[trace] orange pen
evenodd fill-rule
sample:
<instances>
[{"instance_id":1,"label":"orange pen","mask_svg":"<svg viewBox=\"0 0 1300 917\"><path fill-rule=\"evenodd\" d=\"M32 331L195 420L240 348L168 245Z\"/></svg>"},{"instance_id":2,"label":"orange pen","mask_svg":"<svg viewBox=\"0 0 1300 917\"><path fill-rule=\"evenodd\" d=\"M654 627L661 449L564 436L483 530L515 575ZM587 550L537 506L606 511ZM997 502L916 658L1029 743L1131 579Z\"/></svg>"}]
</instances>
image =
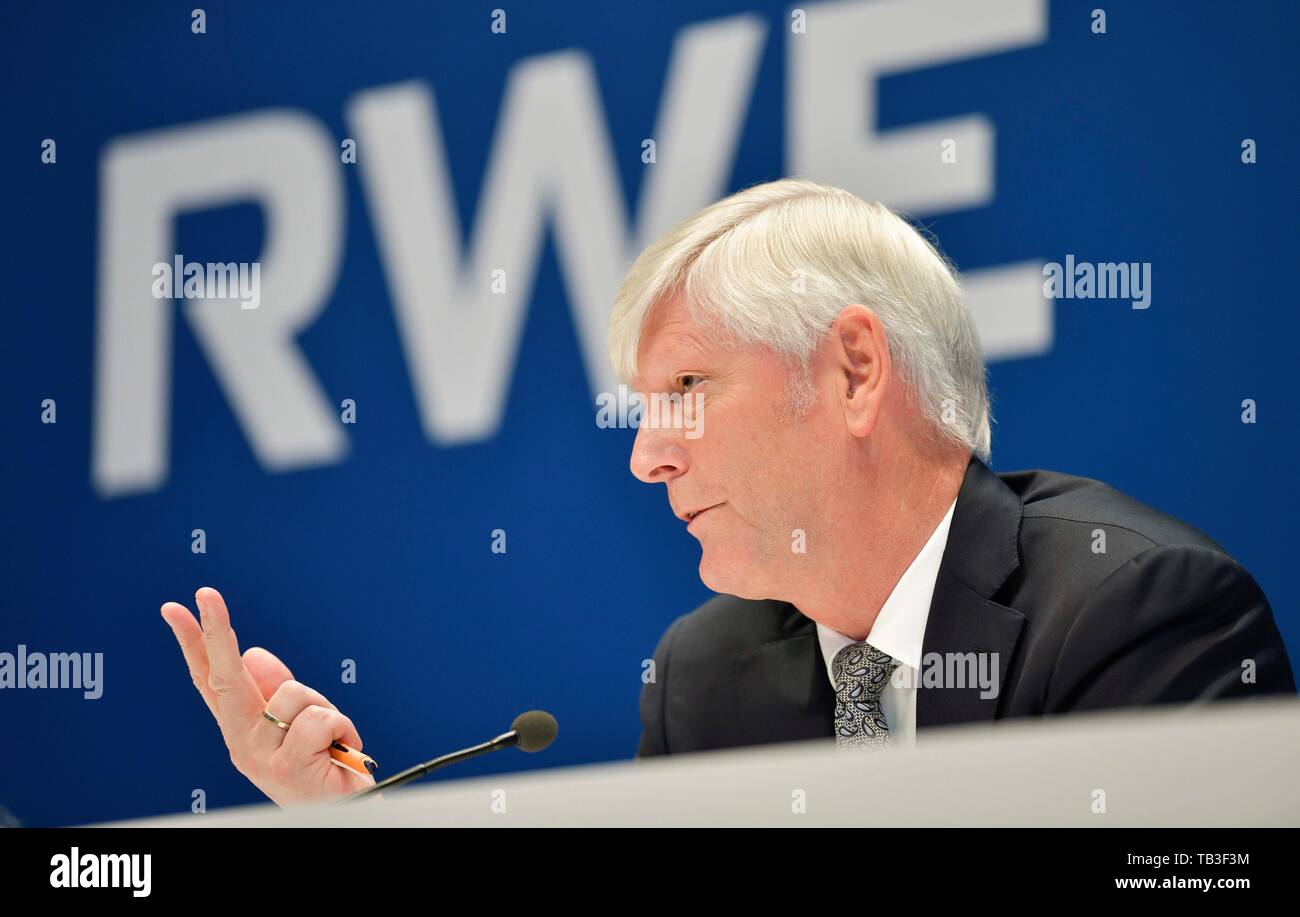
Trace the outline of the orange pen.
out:
<instances>
[{"instance_id":1,"label":"orange pen","mask_svg":"<svg viewBox=\"0 0 1300 917\"><path fill-rule=\"evenodd\" d=\"M330 750L330 756L333 763L356 772L364 776L370 776L377 767L375 760L362 752L336 740L331 743Z\"/></svg>"}]
</instances>

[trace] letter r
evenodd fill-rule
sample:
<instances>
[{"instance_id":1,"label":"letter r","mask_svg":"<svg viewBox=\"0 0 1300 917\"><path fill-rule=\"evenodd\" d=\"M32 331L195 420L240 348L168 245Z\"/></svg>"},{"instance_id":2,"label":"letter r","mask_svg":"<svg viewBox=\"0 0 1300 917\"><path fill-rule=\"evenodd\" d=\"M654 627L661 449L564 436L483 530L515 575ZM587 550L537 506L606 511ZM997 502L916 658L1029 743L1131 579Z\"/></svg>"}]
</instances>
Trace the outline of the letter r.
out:
<instances>
[{"instance_id":1,"label":"letter r","mask_svg":"<svg viewBox=\"0 0 1300 917\"><path fill-rule=\"evenodd\" d=\"M219 300L188 300L183 305L185 315L259 462L273 472L335 462L349 447L320 385L293 339L323 308L340 264L343 218L342 176L334 154L334 140L315 118L300 112L278 109L114 139L101 157L101 175L92 483L103 497L160 487L167 475L172 369L172 303L152 297L152 267L172 258L177 214L252 199L263 209L267 238L261 257L261 308L248 311Z\"/></svg>"}]
</instances>

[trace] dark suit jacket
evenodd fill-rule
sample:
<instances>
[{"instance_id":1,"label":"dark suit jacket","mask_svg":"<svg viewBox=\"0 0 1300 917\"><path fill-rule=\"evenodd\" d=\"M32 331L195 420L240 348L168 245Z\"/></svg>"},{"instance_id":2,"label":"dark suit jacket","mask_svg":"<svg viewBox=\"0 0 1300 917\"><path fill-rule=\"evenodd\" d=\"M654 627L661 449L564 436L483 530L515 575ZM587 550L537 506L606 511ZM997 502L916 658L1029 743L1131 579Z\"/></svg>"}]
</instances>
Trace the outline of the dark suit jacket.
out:
<instances>
[{"instance_id":1,"label":"dark suit jacket","mask_svg":"<svg viewBox=\"0 0 1300 917\"><path fill-rule=\"evenodd\" d=\"M917 732L941 725L1142 705L1296 692L1292 671L1268 602L1252 576L1206 535L1095 480L1039 470L996 474L972 458L959 494L925 629L922 653L999 653L997 697L982 699L979 687L917 688ZM643 729L637 757L768 743L833 737L834 698L813 621L787 602L718 596L671 624L655 650L655 682L644 685L639 705ZM1095 553L1096 529L1105 532L1105 553ZM1243 677L1245 660L1254 660L1254 683Z\"/></svg>"}]
</instances>

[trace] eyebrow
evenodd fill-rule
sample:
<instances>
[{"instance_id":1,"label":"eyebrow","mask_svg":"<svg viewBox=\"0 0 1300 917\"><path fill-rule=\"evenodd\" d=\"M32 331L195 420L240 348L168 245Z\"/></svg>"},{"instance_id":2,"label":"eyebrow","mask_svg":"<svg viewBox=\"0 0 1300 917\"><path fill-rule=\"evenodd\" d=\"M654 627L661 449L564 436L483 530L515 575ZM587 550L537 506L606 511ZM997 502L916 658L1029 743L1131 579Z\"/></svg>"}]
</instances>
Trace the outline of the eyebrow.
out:
<instances>
[{"instance_id":1,"label":"eyebrow","mask_svg":"<svg viewBox=\"0 0 1300 917\"><path fill-rule=\"evenodd\" d=\"M670 367L690 359L704 358L705 354L704 349L701 344L690 335L682 334L675 334L670 342L664 347L660 362ZM645 376L649 375L646 370L651 361L644 361L640 368L640 375ZM671 376L672 370L665 370L665 376Z\"/></svg>"}]
</instances>

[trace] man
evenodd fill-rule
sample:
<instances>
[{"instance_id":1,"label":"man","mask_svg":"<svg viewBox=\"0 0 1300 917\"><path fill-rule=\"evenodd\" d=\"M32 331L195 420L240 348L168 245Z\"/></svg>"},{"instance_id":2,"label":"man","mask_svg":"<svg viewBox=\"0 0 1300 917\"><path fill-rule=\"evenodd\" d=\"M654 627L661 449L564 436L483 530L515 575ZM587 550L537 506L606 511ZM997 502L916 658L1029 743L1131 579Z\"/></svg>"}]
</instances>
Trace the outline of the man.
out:
<instances>
[{"instance_id":1,"label":"man","mask_svg":"<svg viewBox=\"0 0 1300 917\"><path fill-rule=\"evenodd\" d=\"M639 427L631 467L642 481L666 484L670 505L702 545L701 579L720 596L671 624L654 653L656 678L642 690L640 756L835 736L841 746L913 743L918 728L1128 706L1295 692L1292 672L1268 603L1252 577L1207 536L1096 481L1041 470L997 475L988 470L990 435L984 361L953 271L919 234L885 207L813 182L789 180L754 187L706 208L645 250L632 267L614 305L610 346L615 368L638 392L680 394L706 422L696 438L665 422Z\"/></svg>"},{"instance_id":2,"label":"man","mask_svg":"<svg viewBox=\"0 0 1300 917\"><path fill-rule=\"evenodd\" d=\"M642 691L640 756L818 738L857 748L911 743L920 727L1133 705L1200 701L1295 691L1290 665L1266 600L1249 574L1206 536L1095 481L1042 471L996 475L988 469L990 434L984 362L954 273L927 241L885 207L809 181L786 180L750 188L702 210L641 253L619 292L611 319L610 351L615 370L636 389L677 409L639 426L630 466L641 481L666 484L671 507L702 545L701 579L721 595L673 623L655 650L655 680ZM352 722L260 647L240 654L226 606L215 589L196 593L203 624L175 602L161 608L184 652L193 680L216 717L236 767L279 804L332 798L374 782L330 763L331 741L362 747Z\"/></svg>"}]
</instances>

